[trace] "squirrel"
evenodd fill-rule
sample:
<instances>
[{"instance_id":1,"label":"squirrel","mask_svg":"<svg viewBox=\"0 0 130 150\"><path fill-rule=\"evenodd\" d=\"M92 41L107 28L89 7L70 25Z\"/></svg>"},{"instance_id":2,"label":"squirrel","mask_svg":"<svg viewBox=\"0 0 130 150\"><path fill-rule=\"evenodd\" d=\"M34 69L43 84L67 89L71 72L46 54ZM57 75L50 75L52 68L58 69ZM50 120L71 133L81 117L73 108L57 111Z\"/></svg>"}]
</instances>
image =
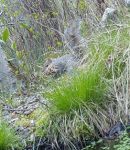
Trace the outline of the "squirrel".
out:
<instances>
[{"instance_id":1,"label":"squirrel","mask_svg":"<svg viewBox=\"0 0 130 150\"><path fill-rule=\"evenodd\" d=\"M81 36L80 31L81 20L79 19L74 19L69 21L67 29L64 31L64 35L65 43L67 47L70 51L70 54L67 54L57 58L53 59L49 59L49 60L45 62L43 71L45 75L52 75L54 77L59 77L60 75L66 73L64 72L71 73L73 69L73 68L80 64L79 62L83 57L84 53L84 49L87 48L87 43L85 39Z\"/></svg>"},{"instance_id":2,"label":"squirrel","mask_svg":"<svg viewBox=\"0 0 130 150\"><path fill-rule=\"evenodd\" d=\"M45 75L52 75L54 77L59 77L60 75L66 73L64 72L71 73L72 69L78 64L78 60L72 55L71 54L67 54L65 55L54 59L50 59L46 61L44 65L44 69L43 71Z\"/></svg>"}]
</instances>

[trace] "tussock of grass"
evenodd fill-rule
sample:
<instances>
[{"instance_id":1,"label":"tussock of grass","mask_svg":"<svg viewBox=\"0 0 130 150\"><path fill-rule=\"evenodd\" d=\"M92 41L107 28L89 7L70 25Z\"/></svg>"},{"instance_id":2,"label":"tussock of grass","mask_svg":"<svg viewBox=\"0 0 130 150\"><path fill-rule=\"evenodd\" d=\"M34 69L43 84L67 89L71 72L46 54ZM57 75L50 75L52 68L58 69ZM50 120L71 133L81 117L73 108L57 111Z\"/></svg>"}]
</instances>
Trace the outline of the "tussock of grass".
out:
<instances>
[{"instance_id":1,"label":"tussock of grass","mask_svg":"<svg viewBox=\"0 0 130 150\"><path fill-rule=\"evenodd\" d=\"M0 120L0 150L8 150L12 148L12 149L17 147L18 145L18 137L15 133L13 129L8 126L7 124Z\"/></svg>"},{"instance_id":2,"label":"tussock of grass","mask_svg":"<svg viewBox=\"0 0 130 150\"><path fill-rule=\"evenodd\" d=\"M102 102L104 99L105 94L106 90L106 86L103 80L102 79L102 74L101 70L95 67L92 69L87 70L89 71L83 72L78 72L77 75L69 79L69 81L64 81L64 79L62 80L60 85L56 85L53 91L49 92L45 94L48 99L54 104L53 107L55 107L57 111L67 112L73 109L79 108L80 105L83 105L84 102L87 103L91 102L98 103Z\"/></svg>"}]
</instances>

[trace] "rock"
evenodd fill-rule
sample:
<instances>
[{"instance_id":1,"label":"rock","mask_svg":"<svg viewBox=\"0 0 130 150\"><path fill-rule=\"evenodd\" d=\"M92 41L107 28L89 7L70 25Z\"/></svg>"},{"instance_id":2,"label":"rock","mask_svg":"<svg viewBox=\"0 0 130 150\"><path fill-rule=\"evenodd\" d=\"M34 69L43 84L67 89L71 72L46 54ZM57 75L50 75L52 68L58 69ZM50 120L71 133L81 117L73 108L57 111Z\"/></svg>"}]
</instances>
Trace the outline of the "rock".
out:
<instances>
[{"instance_id":1,"label":"rock","mask_svg":"<svg viewBox=\"0 0 130 150\"><path fill-rule=\"evenodd\" d=\"M12 74L10 69L8 65L8 63L6 59L6 57L0 45L0 91L2 91L6 89L7 91L7 89L11 91L13 91L16 87L16 80L14 76Z\"/></svg>"},{"instance_id":2,"label":"rock","mask_svg":"<svg viewBox=\"0 0 130 150\"><path fill-rule=\"evenodd\" d=\"M105 139L112 140L116 138L120 135L121 135L121 133L125 131L125 125L121 122L120 121L118 122L110 128L108 132L106 137L105 138Z\"/></svg>"},{"instance_id":3,"label":"rock","mask_svg":"<svg viewBox=\"0 0 130 150\"><path fill-rule=\"evenodd\" d=\"M8 66L8 63L7 63L5 55L1 47L0 48L0 82L4 82L4 81L9 79L7 78L9 78L11 74L10 75L10 70Z\"/></svg>"},{"instance_id":4,"label":"rock","mask_svg":"<svg viewBox=\"0 0 130 150\"><path fill-rule=\"evenodd\" d=\"M23 135L21 136L25 139L29 137L31 133L31 132L29 128L22 127L24 126L20 126L18 127L17 127L16 131L21 135Z\"/></svg>"},{"instance_id":5,"label":"rock","mask_svg":"<svg viewBox=\"0 0 130 150\"><path fill-rule=\"evenodd\" d=\"M101 19L100 25L103 27L105 27L107 24L109 20L115 21L116 16L117 12L118 11L114 8L106 8L104 13Z\"/></svg>"}]
</instances>

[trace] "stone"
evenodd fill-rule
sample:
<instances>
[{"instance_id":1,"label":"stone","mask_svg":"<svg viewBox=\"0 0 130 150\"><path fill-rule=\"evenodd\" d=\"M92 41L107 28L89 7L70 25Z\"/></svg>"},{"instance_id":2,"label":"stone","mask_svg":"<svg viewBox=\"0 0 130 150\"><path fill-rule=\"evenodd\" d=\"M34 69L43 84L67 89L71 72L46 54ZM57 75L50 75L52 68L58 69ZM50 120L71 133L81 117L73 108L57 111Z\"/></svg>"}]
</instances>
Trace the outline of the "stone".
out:
<instances>
[{"instance_id":1,"label":"stone","mask_svg":"<svg viewBox=\"0 0 130 150\"><path fill-rule=\"evenodd\" d=\"M3 50L2 49L1 45L0 48L0 91L2 91L6 89L11 90L11 91L15 89L16 84L16 80L14 76L13 76L9 67L8 64L6 57Z\"/></svg>"},{"instance_id":2,"label":"stone","mask_svg":"<svg viewBox=\"0 0 130 150\"><path fill-rule=\"evenodd\" d=\"M107 24L109 20L114 21L115 21L116 16L117 12L118 11L114 8L106 8L103 15L101 19L100 25L103 27L105 27Z\"/></svg>"}]
</instances>

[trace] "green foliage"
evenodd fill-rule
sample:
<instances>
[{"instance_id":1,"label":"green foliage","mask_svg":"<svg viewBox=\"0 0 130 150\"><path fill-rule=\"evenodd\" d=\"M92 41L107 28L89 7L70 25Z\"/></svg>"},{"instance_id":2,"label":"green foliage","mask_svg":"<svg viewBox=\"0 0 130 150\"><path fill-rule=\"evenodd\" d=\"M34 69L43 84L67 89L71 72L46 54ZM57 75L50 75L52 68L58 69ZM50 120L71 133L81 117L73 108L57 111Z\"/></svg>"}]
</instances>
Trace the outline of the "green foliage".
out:
<instances>
[{"instance_id":1,"label":"green foliage","mask_svg":"<svg viewBox=\"0 0 130 150\"><path fill-rule=\"evenodd\" d=\"M0 150L8 150L12 148L16 148L18 145L18 137L15 133L13 129L8 126L7 124L1 121L0 122Z\"/></svg>"},{"instance_id":2,"label":"green foliage","mask_svg":"<svg viewBox=\"0 0 130 150\"><path fill-rule=\"evenodd\" d=\"M78 72L75 76L70 79L68 80L70 81L61 80L61 84L59 85L55 85L55 86L54 90L49 92L45 94L48 99L53 103L55 108L59 111L66 112L76 108L79 108L80 105L83 105L84 102L88 104L89 104L89 102L99 103L103 101L106 89L106 86L102 79L102 68L98 67L99 68L94 67L93 69L91 68L87 70L89 71L83 72Z\"/></svg>"},{"instance_id":3,"label":"green foliage","mask_svg":"<svg viewBox=\"0 0 130 150\"><path fill-rule=\"evenodd\" d=\"M121 137L118 143L114 145L114 150L130 150L130 137L127 136L129 135L125 132Z\"/></svg>"},{"instance_id":4,"label":"green foliage","mask_svg":"<svg viewBox=\"0 0 130 150\"><path fill-rule=\"evenodd\" d=\"M20 26L22 28L29 29L29 26L27 24L21 23Z\"/></svg>"},{"instance_id":5,"label":"green foliage","mask_svg":"<svg viewBox=\"0 0 130 150\"><path fill-rule=\"evenodd\" d=\"M2 39L4 42L8 42L6 41L8 40L10 35L8 27L7 29L6 27L2 34Z\"/></svg>"},{"instance_id":6,"label":"green foliage","mask_svg":"<svg viewBox=\"0 0 130 150\"><path fill-rule=\"evenodd\" d=\"M16 42L13 42L11 46L11 47L13 50L17 50L17 46Z\"/></svg>"},{"instance_id":7,"label":"green foliage","mask_svg":"<svg viewBox=\"0 0 130 150\"><path fill-rule=\"evenodd\" d=\"M87 4L85 0L80 0L78 6L79 4L79 10L81 11L85 11L87 8Z\"/></svg>"},{"instance_id":8,"label":"green foliage","mask_svg":"<svg viewBox=\"0 0 130 150\"><path fill-rule=\"evenodd\" d=\"M92 55L98 54L98 56L105 54L104 57L106 58L113 52L123 52L121 51L128 47L129 43L129 37L130 39L129 30L130 28L128 27L121 28L113 27L114 26L111 27L107 29L102 32L95 34L94 38L90 44L89 47L91 49L92 53Z\"/></svg>"}]
</instances>

